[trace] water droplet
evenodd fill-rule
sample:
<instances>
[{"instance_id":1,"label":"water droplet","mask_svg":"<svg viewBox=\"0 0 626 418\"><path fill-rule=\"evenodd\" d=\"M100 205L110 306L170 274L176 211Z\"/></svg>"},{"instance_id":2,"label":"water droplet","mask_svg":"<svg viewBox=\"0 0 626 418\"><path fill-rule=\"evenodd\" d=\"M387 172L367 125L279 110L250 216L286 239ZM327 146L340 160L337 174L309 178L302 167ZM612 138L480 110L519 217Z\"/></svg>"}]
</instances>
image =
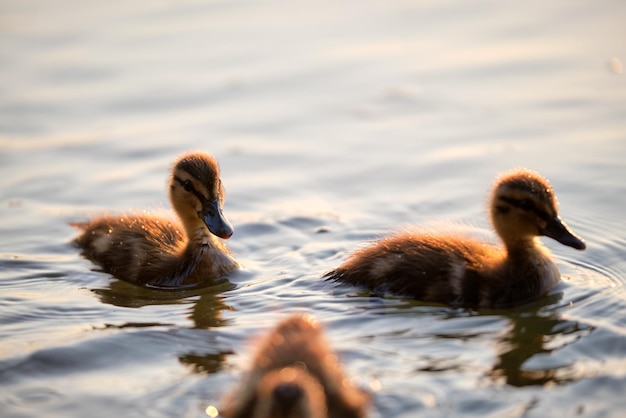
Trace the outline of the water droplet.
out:
<instances>
[{"instance_id":1,"label":"water droplet","mask_svg":"<svg viewBox=\"0 0 626 418\"><path fill-rule=\"evenodd\" d=\"M380 391L382 388L382 383L377 379L373 379L369 381L369 387L371 391L376 392Z\"/></svg>"},{"instance_id":2,"label":"water droplet","mask_svg":"<svg viewBox=\"0 0 626 418\"><path fill-rule=\"evenodd\" d=\"M210 417L214 418L218 416L219 414L219 413L216 407L212 405L210 405L205 409L205 413Z\"/></svg>"}]
</instances>

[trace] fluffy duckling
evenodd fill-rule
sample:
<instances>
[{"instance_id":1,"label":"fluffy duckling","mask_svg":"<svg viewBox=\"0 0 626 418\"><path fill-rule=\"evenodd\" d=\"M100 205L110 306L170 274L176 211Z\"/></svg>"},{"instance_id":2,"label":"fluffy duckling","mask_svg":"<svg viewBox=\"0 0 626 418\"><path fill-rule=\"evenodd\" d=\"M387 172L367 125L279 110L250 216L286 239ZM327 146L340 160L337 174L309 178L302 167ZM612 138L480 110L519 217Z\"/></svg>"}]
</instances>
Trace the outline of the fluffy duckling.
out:
<instances>
[{"instance_id":1,"label":"fluffy duckling","mask_svg":"<svg viewBox=\"0 0 626 418\"><path fill-rule=\"evenodd\" d=\"M226 399L223 415L228 418L361 418L366 416L365 410L369 403L369 395L354 387L344 375L336 356L331 351L319 325L313 316L306 315L293 315L282 322L260 343L252 368L239 388Z\"/></svg>"},{"instance_id":2,"label":"fluffy duckling","mask_svg":"<svg viewBox=\"0 0 626 418\"><path fill-rule=\"evenodd\" d=\"M169 197L172 205L182 223L182 227L172 220L146 214L142 215L102 216L85 223L71 224L84 231L75 241L87 257L102 266L105 271L119 278L135 284L160 288L186 287L208 282L237 268L239 264L230 256L225 244L218 238L227 239L233 234L233 228L222 212L222 206L225 196L218 165L214 158L205 153L195 152L182 155L173 167L169 184Z\"/></svg>"},{"instance_id":3,"label":"fluffy duckling","mask_svg":"<svg viewBox=\"0 0 626 418\"><path fill-rule=\"evenodd\" d=\"M465 236L439 235L409 231L383 239L353 254L338 268L324 275L329 279L412 297L419 300L435 302L464 307L506 307L521 304L544 295L560 281L560 274L548 251L538 240L537 236L548 236L563 244L579 250L585 249L585 243L568 228L558 215L556 197L548 181L535 172L519 169L505 174L497 179L490 198L490 215L492 224L504 245L504 249Z\"/></svg>"}]
</instances>

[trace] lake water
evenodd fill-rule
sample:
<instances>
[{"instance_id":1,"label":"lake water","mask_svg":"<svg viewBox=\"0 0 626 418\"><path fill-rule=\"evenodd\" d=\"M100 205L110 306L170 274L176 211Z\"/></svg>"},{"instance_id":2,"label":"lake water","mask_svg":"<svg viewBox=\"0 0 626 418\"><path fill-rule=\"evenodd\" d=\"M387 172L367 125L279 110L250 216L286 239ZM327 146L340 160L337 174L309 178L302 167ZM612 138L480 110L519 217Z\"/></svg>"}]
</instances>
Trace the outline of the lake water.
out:
<instances>
[{"instance_id":1,"label":"lake water","mask_svg":"<svg viewBox=\"0 0 626 418\"><path fill-rule=\"evenodd\" d=\"M4 0L0 8L0 409L2 417L202 417L235 385L249 363L251 340L293 311L311 312L322 322L347 371L373 393L372 417L536 417L557 416L618 417L626 413L626 223L626 74L626 3L620 0L495 2L473 1L152 1ZM319 277L369 241L408 225L470 225L478 234L492 236L484 205L496 173L521 165L538 171L551 180L558 196L563 219L588 243L583 253L544 238L565 278L548 298L507 311L466 311L424 304L401 298L377 298L362 290L321 281ZM245 269L229 276L230 283L189 293L167 293L136 288L99 271L70 244L77 232L67 224L99 213L132 210L170 211L165 188L170 165L181 152L201 148L219 158L227 194L225 212L236 229L228 244Z\"/></svg>"}]
</instances>

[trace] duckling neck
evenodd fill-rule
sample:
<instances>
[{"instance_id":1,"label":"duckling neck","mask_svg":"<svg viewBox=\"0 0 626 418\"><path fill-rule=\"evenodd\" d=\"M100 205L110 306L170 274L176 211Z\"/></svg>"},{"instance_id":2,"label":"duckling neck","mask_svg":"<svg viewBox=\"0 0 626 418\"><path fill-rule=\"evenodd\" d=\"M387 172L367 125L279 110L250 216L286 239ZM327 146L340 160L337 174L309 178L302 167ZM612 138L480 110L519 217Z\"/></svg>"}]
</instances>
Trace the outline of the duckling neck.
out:
<instances>
[{"instance_id":1,"label":"duckling neck","mask_svg":"<svg viewBox=\"0 0 626 418\"><path fill-rule=\"evenodd\" d=\"M537 242L536 238L520 238L520 239L504 241L507 252L509 256L524 255L532 254L537 252L541 252L540 248L542 248L541 243Z\"/></svg>"},{"instance_id":2,"label":"duckling neck","mask_svg":"<svg viewBox=\"0 0 626 418\"><path fill-rule=\"evenodd\" d=\"M540 264L544 264L544 261L551 263L549 252L543 245L534 238L529 239L522 239L514 241L505 242L508 262L519 264L521 261L524 265L526 261L536 261Z\"/></svg>"},{"instance_id":3,"label":"duckling neck","mask_svg":"<svg viewBox=\"0 0 626 418\"><path fill-rule=\"evenodd\" d=\"M207 276L216 277L223 275L237 268L238 264L231 256L225 244L217 237L212 234L204 224L187 229L187 233L188 241L184 253L189 257L189 261L194 267L194 274L199 277L206 278Z\"/></svg>"},{"instance_id":4,"label":"duckling neck","mask_svg":"<svg viewBox=\"0 0 626 418\"><path fill-rule=\"evenodd\" d=\"M221 243L218 238L213 235L203 223L199 223L186 229L188 241L188 245L192 246L196 246L221 247Z\"/></svg>"},{"instance_id":5,"label":"duckling neck","mask_svg":"<svg viewBox=\"0 0 626 418\"><path fill-rule=\"evenodd\" d=\"M507 259L506 263L509 268L509 277L512 278L518 277L520 281L534 281L537 293L542 293L546 292L560 281L560 276L559 270L552 260L549 250L540 243L536 237L528 240L520 240L513 243L507 243Z\"/></svg>"}]
</instances>

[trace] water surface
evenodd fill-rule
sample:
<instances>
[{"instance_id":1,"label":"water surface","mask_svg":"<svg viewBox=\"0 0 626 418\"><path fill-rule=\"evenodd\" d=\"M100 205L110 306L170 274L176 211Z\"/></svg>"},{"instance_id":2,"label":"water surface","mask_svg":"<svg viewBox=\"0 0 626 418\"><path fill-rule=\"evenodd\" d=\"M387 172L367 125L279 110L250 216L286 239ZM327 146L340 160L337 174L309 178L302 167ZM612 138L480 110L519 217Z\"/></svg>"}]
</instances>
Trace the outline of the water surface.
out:
<instances>
[{"instance_id":1,"label":"water surface","mask_svg":"<svg viewBox=\"0 0 626 418\"><path fill-rule=\"evenodd\" d=\"M114 1L104 2L7 0L0 7L0 324L0 407L3 416L203 417L237 381L248 363L252 339L292 311L311 312L323 323L348 372L373 393L372 417L459 416L493 417L550 416L621 416L626 410L626 292L626 246L623 210L626 205L626 80L619 67L626 57L623 1L560 1L494 5L489 2L386 2ZM319 277L367 242L406 225L466 225L491 238L485 206L490 184L498 172L522 165L549 177L558 195L562 217L589 245L583 253L546 239L565 280L547 298L507 311L469 311L429 305L401 298L378 298L362 290L321 281ZM236 230L228 244L246 269L231 275L228 283L194 292L160 292L136 288L101 272L70 244L76 233L68 224L98 213L134 210L169 211L165 188L169 166L180 152L202 149L218 157L227 194L226 213Z\"/></svg>"}]
</instances>

